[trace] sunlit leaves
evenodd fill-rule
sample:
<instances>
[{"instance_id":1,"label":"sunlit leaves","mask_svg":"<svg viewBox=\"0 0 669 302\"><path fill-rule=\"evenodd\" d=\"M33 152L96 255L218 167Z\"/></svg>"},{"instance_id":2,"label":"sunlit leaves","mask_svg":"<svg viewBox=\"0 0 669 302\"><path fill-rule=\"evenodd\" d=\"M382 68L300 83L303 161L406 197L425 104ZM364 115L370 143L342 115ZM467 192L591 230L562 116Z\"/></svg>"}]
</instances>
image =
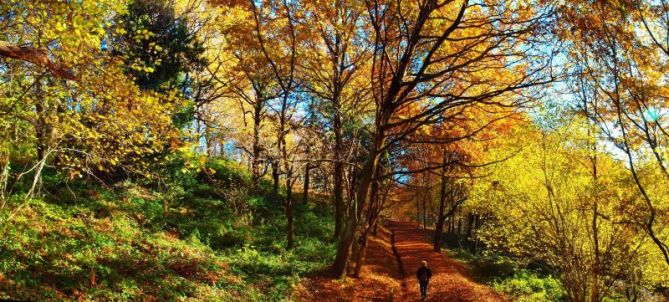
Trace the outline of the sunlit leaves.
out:
<instances>
[{"instance_id":1,"label":"sunlit leaves","mask_svg":"<svg viewBox=\"0 0 669 302\"><path fill-rule=\"evenodd\" d=\"M57 168L67 170L70 177L77 177L90 173L120 170L142 173L150 163L143 159L149 155L162 152L167 148L178 145L178 131L171 126L171 114L182 102L176 95L140 91L133 81L123 74L124 65L113 58L101 46L103 40L108 40L110 35L122 34L124 30L109 31L109 20L125 13L126 3L121 1L92 1L74 2L68 1L40 2L22 1L15 5L3 4L2 11L7 13L0 23L8 29L0 40L17 41L34 48L47 50L50 59L70 71L75 79L66 81L37 66L19 61L7 61L7 69L3 70L2 76L10 81L1 86L2 93L11 97L0 103L6 122L14 125L14 129L24 129L24 137L20 138L14 134L12 128L3 128L1 134L3 138L9 138L15 148L33 146L43 150L53 150L53 158L48 159ZM29 164L33 159L26 159Z\"/></svg>"}]
</instances>

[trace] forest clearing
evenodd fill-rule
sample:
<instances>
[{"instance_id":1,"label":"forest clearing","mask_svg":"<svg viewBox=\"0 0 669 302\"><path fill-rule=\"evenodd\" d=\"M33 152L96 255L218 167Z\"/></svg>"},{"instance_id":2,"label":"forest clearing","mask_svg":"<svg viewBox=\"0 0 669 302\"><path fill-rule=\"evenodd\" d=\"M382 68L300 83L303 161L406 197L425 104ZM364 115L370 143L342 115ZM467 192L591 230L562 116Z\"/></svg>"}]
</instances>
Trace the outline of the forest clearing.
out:
<instances>
[{"instance_id":1,"label":"forest clearing","mask_svg":"<svg viewBox=\"0 0 669 302\"><path fill-rule=\"evenodd\" d=\"M572 302L669 301L669 0L8 0L0 2L0 301L568 301Z\"/></svg>"}]
</instances>

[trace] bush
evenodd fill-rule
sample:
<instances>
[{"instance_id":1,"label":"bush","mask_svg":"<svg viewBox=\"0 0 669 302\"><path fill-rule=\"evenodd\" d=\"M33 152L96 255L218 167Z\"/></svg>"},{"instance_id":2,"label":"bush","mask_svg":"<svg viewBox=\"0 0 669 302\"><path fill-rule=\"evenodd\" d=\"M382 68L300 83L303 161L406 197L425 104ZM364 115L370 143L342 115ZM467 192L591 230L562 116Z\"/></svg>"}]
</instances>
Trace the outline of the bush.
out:
<instances>
[{"instance_id":1,"label":"bush","mask_svg":"<svg viewBox=\"0 0 669 302\"><path fill-rule=\"evenodd\" d=\"M532 272L525 270L520 270L510 277L506 278L501 278L492 284L494 289L507 295L515 298L514 300L523 302L540 301L562 301L566 300L566 294L559 281L551 276L540 276Z\"/></svg>"},{"instance_id":2,"label":"bush","mask_svg":"<svg viewBox=\"0 0 669 302\"><path fill-rule=\"evenodd\" d=\"M299 222L296 226L296 231L300 234L304 236L315 238L326 238L334 232L327 225L323 223L323 219L314 213L312 212L306 212L300 218Z\"/></svg>"}]
</instances>

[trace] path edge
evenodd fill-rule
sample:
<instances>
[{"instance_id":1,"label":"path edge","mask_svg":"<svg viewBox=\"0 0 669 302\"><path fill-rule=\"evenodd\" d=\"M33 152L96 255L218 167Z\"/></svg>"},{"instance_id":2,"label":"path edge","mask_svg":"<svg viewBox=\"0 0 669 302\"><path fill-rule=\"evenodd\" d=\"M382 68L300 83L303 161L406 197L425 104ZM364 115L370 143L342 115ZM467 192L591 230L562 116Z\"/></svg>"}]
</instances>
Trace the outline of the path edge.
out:
<instances>
[{"instance_id":1,"label":"path edge","mask_svg":"<svg viewBox=\"0 0 669 302\"><path fill-rule=\"evenodd\" d=\"M406 288L407 284L405 278L406 274L403 265L402 261L401 256L400 256L396 246L395 235L395 230L391 228L391 248L396 260L399 272L402 280L401 283L401 288Z\"/></svg>"}]
</instances>

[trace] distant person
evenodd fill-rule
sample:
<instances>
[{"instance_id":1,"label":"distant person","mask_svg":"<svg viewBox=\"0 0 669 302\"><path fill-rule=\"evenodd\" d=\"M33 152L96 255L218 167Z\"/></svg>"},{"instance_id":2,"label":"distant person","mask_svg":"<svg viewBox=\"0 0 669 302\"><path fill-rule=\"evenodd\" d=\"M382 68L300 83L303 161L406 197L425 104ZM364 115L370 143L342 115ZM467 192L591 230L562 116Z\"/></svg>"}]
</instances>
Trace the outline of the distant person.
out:
<instances>
[{"instance_id":1,"label":"distant person","mask_svg":"<svg viewBox=\"0 0 669 302\"><path fill-rule=\"evenodd\" d=\"M430 277L431 279L432 274L431 270L427 267L427 261L422 261L422 265L421 266L418 270L416 274L418 280L420 285L420 290L422 300L427 298L427 293L429 281Z\"/></svg>"}]
</instances>

